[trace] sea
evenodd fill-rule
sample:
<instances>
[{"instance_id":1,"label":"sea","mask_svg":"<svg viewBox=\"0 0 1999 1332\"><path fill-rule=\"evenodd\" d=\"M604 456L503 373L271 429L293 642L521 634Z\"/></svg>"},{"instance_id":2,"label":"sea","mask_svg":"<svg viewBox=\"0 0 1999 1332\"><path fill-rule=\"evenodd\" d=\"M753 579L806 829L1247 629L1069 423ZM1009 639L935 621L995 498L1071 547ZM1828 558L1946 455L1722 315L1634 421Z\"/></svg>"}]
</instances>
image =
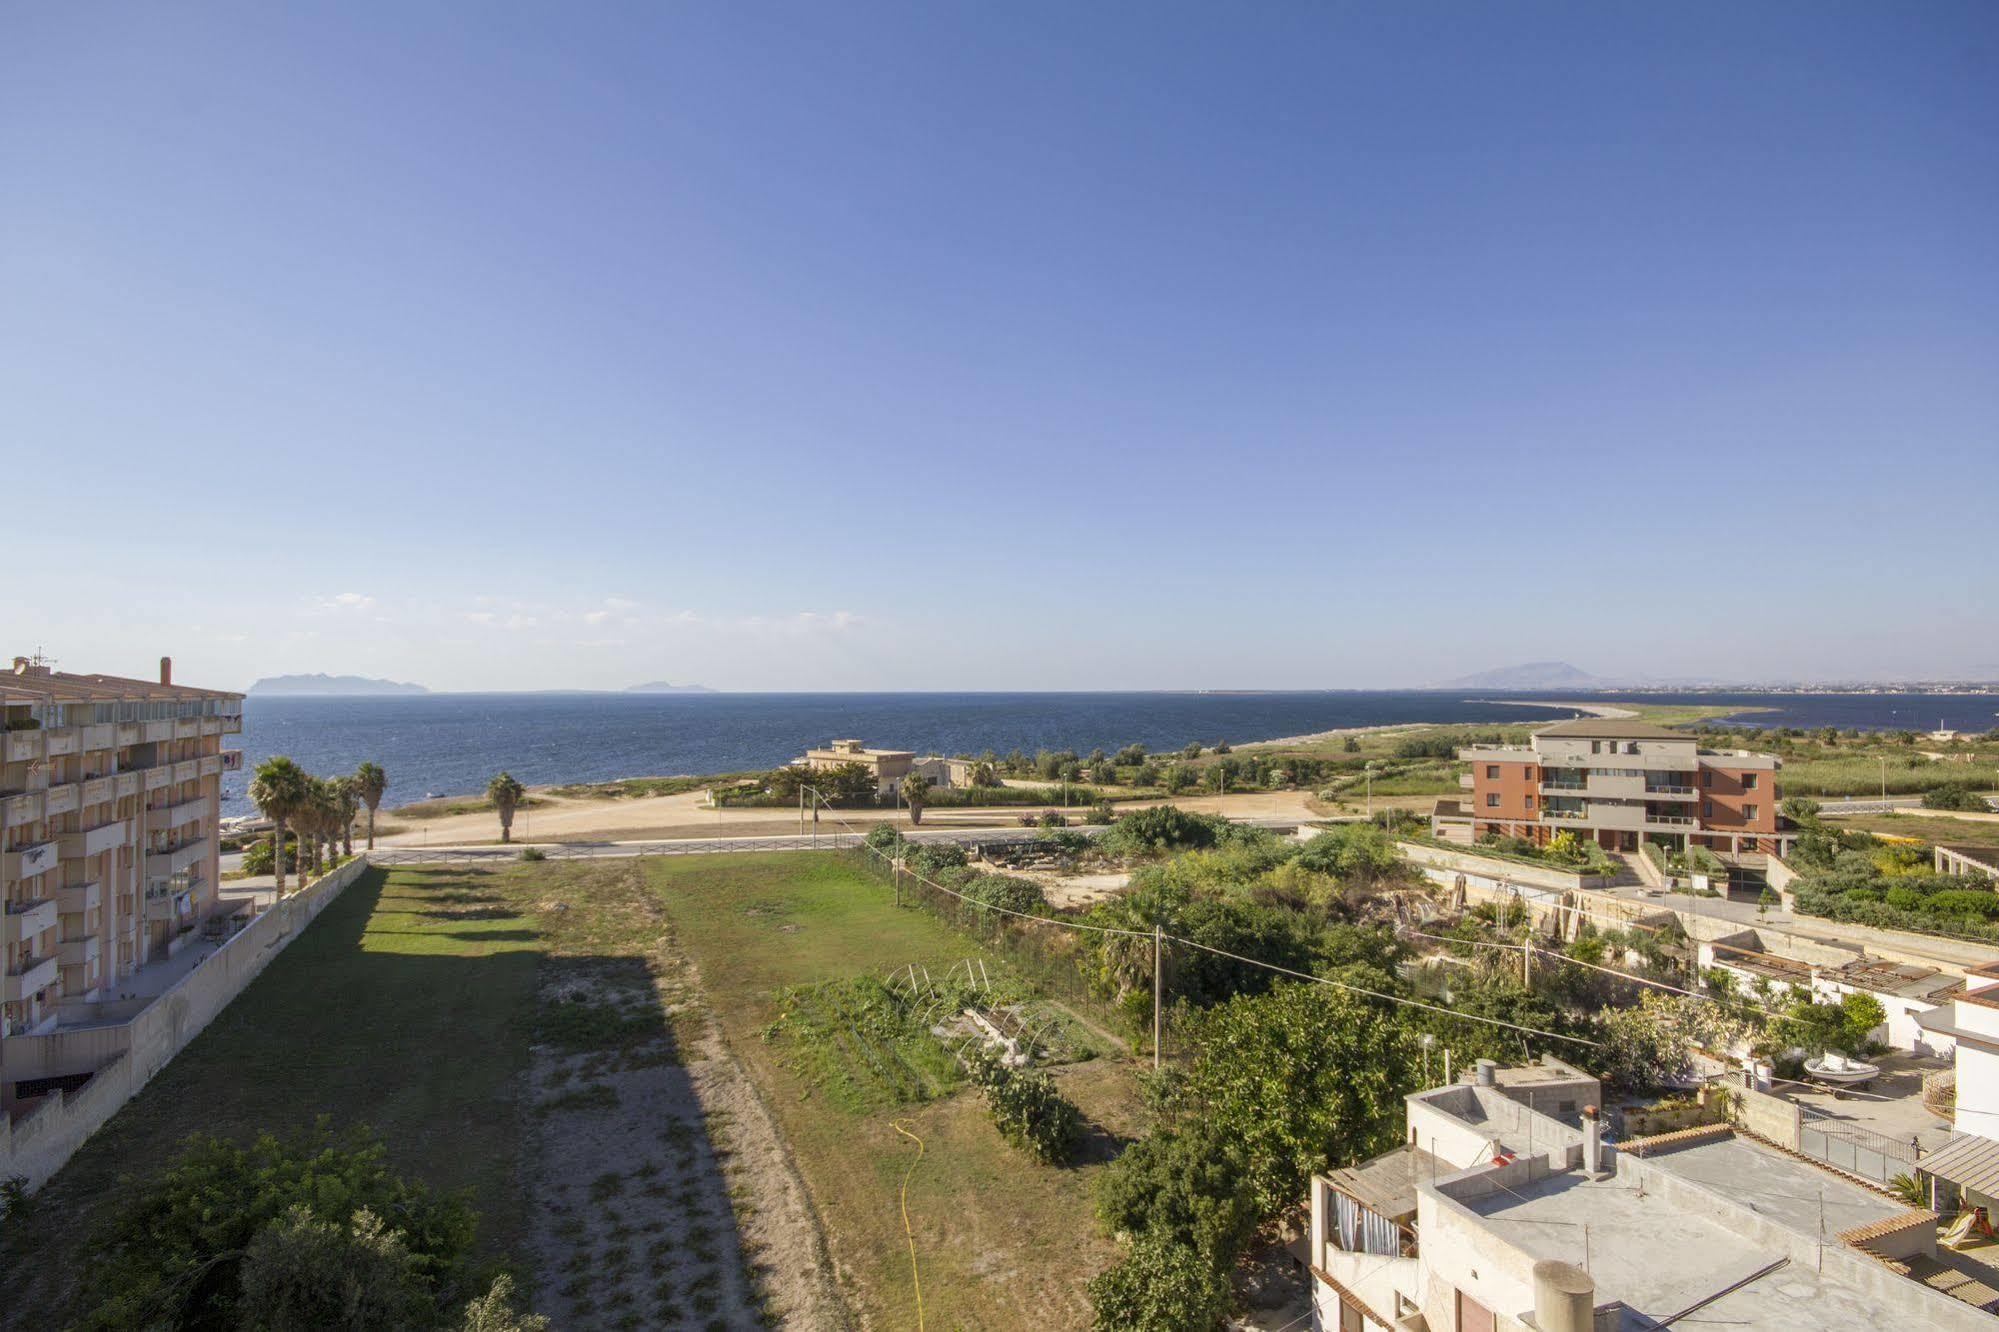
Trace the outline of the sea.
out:
<instances>
[{"instance_id":1,"label":"sea","mask_svg":"<svg viewBox=\"0 0 1999 1332\"><path fill-rule=\"evenodd\" d=\"M1138 743L1157 753L1193 742L1238 744L1352 727L1428 722L1513 723L1576 716L1563 702L1578 695L1427 691L739 694L523 693L348 697L249 696L241 740L246 770L224 780L224 814L251 813L244 786L254 765L274 753L288 754L309 771L325 775L350 771L364 759L380 763L391 777L387 804L477 792L501 768L529 785L761 769L781 764L834 737L856 737L876 746L946 754L1071 749L1081 753ZM1988 730L1999 724L1999 695L1760 693L1582 695L1586 703L1695 703L1743 708L1739 721L1766 726Z\"/></svg>"}]
</instances>

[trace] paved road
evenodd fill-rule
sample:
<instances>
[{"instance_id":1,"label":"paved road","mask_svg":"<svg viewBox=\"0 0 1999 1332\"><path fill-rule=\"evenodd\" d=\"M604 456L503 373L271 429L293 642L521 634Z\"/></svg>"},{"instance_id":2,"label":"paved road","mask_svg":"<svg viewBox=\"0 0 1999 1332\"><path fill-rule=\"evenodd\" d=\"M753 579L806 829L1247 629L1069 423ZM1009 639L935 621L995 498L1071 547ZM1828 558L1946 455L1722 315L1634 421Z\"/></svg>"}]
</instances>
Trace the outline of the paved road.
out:
<instances>
[{"instance_id":1,"label":"paved road","mask_svg":"<svg viewBox=\"0 0 1999 1332\"><path fill-rule=\"evenodd\" d=\"M368 854L374 864L391 865L434 863L497 863L517 860L525 847L534 846L550 860L594 858L788 851L827 851L853 848L863 844L864 835L829 829L823 823L819 834L666 839L631 841L489 844L471 844L456 846L380 847ZM954 843L967 846L1032 843L1043 834L1039 828L982 827L920 829L903 833L908 840L919 843ZM1277 820L1240 820L1282 832L1297 828L1296 822ZM1091 837L1102 830L1100 825L1080 825L1069 830Z\"/></svg>"}]
</instances>

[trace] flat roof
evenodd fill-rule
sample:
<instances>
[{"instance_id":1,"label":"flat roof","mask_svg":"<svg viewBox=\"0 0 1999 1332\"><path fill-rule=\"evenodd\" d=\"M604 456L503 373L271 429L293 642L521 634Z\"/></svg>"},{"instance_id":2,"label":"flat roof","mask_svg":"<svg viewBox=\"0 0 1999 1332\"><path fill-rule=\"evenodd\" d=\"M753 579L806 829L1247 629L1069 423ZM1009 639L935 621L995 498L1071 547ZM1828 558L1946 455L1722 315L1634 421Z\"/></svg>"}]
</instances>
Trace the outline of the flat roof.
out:
<instances>
[{"instance_id":1,"label":"flat roof","mask_svg":"<svg viewBox=\"0 0 1999 1332\"><path fill-rule=\"evenodd\" d=\"M1822 971L1824 977L1855 988L1906 998L1927 998L1954 987L1958 982L1952 977L1933 967L1895 963L1877 958L1863 958L1834 969Z\"/></svg>"},{"instance_id":2,"label":"flat roof","mask_svg":"<svg viewBox=\"0 0 1999 1332\"><path fill-rule=\"evenodd\" d=\"M0 701L17 704L28 703L104 702L137 700L166 701L196 699L241 699L241 693L96 674L80 674L34 669L27 672L9 671L0 675Z\"/></svg>"},{"instance_id":3,"label":"flat roof","mask_svg":"<svg viewBox=\"0 0 1999 1332\"><path fill-rule=\"evenodd\" d=\"M1695 743L1698 739L1693 734L1631 719L1591 717L1553 723L1535 729L1530 733L1537 737L1570 738L1662 739Z\"/></svg>"},{"instance_id":4,"label":"flat roof","mask_svg":"<svg viewBox=\"0 0 1999 1332\"><path fill-rule=\"evenodd\" d=\"M1779 1328L1879 1326L1880 1304L1858 1289L1825 1279L1802 1264L1784 1261L1789 1252L1775 1243L1757 1243L1717 1217L1725 1210L1659 1190L1640 1193L1625 1174L1597 1181L1578 1171L1568 1171L1459 1202L1481 1216L1508 1242L1533 1256L1584 1265L1596 1280L1598 1302L1621 1301L1633 1316L1626 1325L1645 1328L1700 1305L1692 1325ZM1817 1236L1822 1198L1826 1237L1899 1214L1907 1209L1832 1174L1752 1143L1730 1137L1699 1143L1645 1163L1687 1180L1795 1232Z\"/></svg>"}]
</instances>

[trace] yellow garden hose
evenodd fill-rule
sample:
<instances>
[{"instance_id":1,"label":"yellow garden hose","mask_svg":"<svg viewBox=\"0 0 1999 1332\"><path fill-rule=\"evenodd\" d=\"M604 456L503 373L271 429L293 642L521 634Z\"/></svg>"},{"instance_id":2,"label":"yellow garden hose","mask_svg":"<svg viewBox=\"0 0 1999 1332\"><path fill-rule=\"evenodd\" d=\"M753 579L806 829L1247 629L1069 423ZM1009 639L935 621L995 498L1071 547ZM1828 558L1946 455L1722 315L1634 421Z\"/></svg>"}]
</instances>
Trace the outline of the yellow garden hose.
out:
<instances>
[{"instance_id":1,"label":"yellow garden hose","mask_svg":"<svg viewBox=\"0 0 1999 1332\"><path fill-rule=\"evenodd\" d=\"M917 1156L905 1173L901 1188L901 1204L902 1220L909 1245L912 1281L915 1294L918 1324L918 1332L924 1332L924 1317L920 1278L918 1270L916 1245L908 1214L907 1199L907 1188L909 1180L924 1154L924 1145L922 1140L905 1128L902 1121L894 1121L892 1125L896 1132L915 1142L918 1148Z\"/></svg>"}]
</instances>

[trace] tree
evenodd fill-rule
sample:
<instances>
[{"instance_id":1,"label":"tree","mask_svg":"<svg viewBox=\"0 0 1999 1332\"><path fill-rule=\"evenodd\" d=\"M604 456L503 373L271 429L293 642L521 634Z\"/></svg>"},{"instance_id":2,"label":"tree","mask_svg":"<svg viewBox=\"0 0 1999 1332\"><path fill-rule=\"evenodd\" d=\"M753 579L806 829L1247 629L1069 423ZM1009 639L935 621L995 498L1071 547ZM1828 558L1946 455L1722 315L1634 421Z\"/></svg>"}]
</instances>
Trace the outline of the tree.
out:
<instances>
[{"instance_id":1,"label":"tree","mask_svg":"<svg viewBox=\"0 0 1999 1332\"><path fill-rule=\"evenodd\" d=\"M334 777L329 783L334 799L338 820L343 855L352 856L353 823L359 808L359 790L356 778L350 775Z\"/></svg>"},{"instance_id":2,"label":"tree","mask_svg":"<svg viewBox=\"0 0 1999 1332\"><path fill-rule=\"evenodd\" d=\"M928 791L932 784L929 778L918 774L912 774L904 778L900 788L904 800L908 807L912 825L920 825Z\"/></svg>"},{"instance_id":3,"label":"tree","mask_svg":"<svg viewBox=\"0 0 1999 1332\"><path fill-rule=\"evenodd\" d=\"M258 765L248 788L249 798L272 824L271 841L276 893L283 897L285 886L285 859L282 853L288 822L304 805L308 796L309 777L292 759L283 755L275 755Z\"/></svg>"},{"instance_id":4,"label":"tree","mask_svg":"<svg viewBox=\"0 0 1999 1332\"><path fill-rule=\"evenodd\" d=\"M516 810L525 795L525 787L509 773L503 770L490 780L486 789L486 795L497 811L502 830L502 843L511 843L511 825Z\"/></svg>"},{"instance_id":5,"label":"tree","mask_svg":"<svg viewBox=\"0 0 1999 1332\"><path fill-rule=\"evenodd\" d=\"M1196 1018L1191 1038L1200 1051L1189 1066L1179 1103L1188 1116L1207 1121L1217 1136L1240 1146L1245 1186L1260 1215L1271 1215L1298 1203L1309 1177L1335 1163L1366 1158L1390 1147L1400 1139L1402 1098L1417 1087L1420 1052L1409 1028L1393 1014L1345 992L1317 984L1289 982L1264 994L1232 998Z\"/></svg>"},{"instance_id":6,"label":"tree","mask_svg":"<svg viewBox=\"0 0 1999 1332\"><path fill-rule=\"evenodd\" d=\"M545 1316L517 1311L514 1306L514 1284L511 1276L502 1273L494 1281L487 1294L473 1299L467 1305L458 1332L549 1332L550 1320Z\"/></svg>"},{"instance_id":7,"label":"tree","mask_svg":"<svg viewBox=\"0 0 1999 1332\"><path fill-rule=\"evenodd\" d=\"M357 795L367 810L366 846L369 851L375 849L375 827L377 810L389 783L384 768L371 761L360 763L353 776Z\"/></svg>"},{"instance_id":8,"label":"tree","mask_svg":"<svg viewBox=\"0 0 1999 1332\"><path fill-rule=\"evenodd\" d=\"M1886 1020L1885 1009L1873 995L1853 991L1836 1002L1821 1003L1804 994L1797 995L1778 1017L1772 1033L1784 1046L1800 1048L1809 1056L1820 1056L1830 1050L1852 1056L1862 1055L1868 1045L1871 1032Z\"/></svg>"},{"instance_id":9,"label":"tree","mask_svg":"<svg viewBox=\"0 0 1999 1332\"><path fill-rule=\"evenodd\" d=\"M1185 1245L1165 1237L1143 1233L1119 1262L1090 1280L1087 1289L1093 1312L1092 1332L1209 1332L1219 1324L1232 1302L1230 1276L1215 1269L1205 1256Z\"/></svg>"},{"instance_id":10,"label":"tree","mask_svg":"<svg viewBox=\"0 0 1999 1332\"><path fill-rule=\"evenodd\" d=\"M132 1328L226 1329L267 1326L251 1302L291 1292L302 1297L305 1274L329 1270L318 1259L327 1248L344 1247L350 1261L363 1249L376 1272L393 1267L380 1229L356 1225L361 1213L395 1218L396 1242L406 1255L410 1286L424 1294L417 1318L371 1321L370 1327L432 1323L435 1306L452 1303L474 1235L475 1215L459 1198L437 1196L389 1171L380 1141L363 1135L334 1136L324 1129L287 1141L265 1134L249 1144L195 1134L158 1176L124 1184L109 1204L109 1214L86 1244L77 1270L84 1274L81 1327L99 1332ZM344 1239L306 1232L293 1219L295 1208L310 1208L311 1222L346 1232ZM261 1252L266 1264L254 1292L243 1276L253 1251ZM290 1230L264 1238L274 1224Z\"/></svg>"},{"instance_id":11,"label":"tree","mask_svg":"<svg viewBox=\"0 0 1999 1332\"><path fill-rule=\"evenodd\" d=\"M316 1219L309 1205L299 1204L258 1232L242 1257L240 1310L243 1325L265 1332L318 1332L321 1328L368 1332L372 1329L408 1327L421 1321L432 1301L401 1234L387 1228L373 1211L361 1207L345 1224Z\"/></svg>"},{"instance_id":12,"label":"tree","mask_svg":"<svg viewBox=\"0 0 1999 1332\"><path fill-rule=\"evenodd\" d=\"M1989 812L1991 808L1989 801L1969 782L1950 782L1932 788L1923 793L1922 802L1923 808L1950 811Z\"/></svg>"},{"instance_id":13,"label":"tree","mask_svg":"<svg viewBox=\"0 0 1999 1332\"><path fill-rule=\"evenodd\" d=\"M1740 1014L1693 996L1647 990L1633 1007L1606 1009L1599 1022L1602 1049L1596 1057L1598 1075L1622 1088L1636 1090L1688 1083L1696 1076L1692 1054L1696 1048L1719 1052L1751 1034L1750 1026Z\"/></svg>"}]
</instances>

